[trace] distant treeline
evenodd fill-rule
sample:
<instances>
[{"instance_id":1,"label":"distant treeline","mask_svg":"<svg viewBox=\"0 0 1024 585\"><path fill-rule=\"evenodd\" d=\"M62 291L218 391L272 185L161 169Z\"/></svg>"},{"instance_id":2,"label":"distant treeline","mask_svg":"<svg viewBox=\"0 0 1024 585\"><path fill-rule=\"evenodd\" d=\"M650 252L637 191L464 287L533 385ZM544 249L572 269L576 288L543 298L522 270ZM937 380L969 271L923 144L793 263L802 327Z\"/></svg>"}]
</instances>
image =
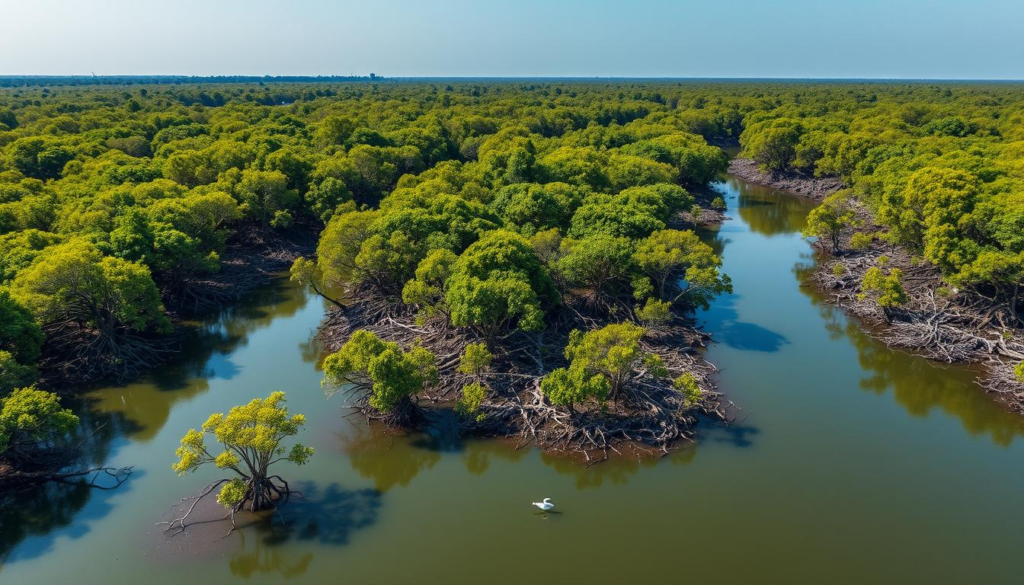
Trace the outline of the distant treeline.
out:
<instances>
[{"instance_id":1,"label":"distant treeline","mask_svg":"<svg viewBox=\"0 0 1024 585\"><path fill-rule=\"evenodd\" d=\"M240 83L321 83L381 80L382 78L372 73L367 76L199 76L126 75L122 76L0 76L0 87L49 86L123 85L164 84L217 84Z\"/></svg>"}]
</instances>

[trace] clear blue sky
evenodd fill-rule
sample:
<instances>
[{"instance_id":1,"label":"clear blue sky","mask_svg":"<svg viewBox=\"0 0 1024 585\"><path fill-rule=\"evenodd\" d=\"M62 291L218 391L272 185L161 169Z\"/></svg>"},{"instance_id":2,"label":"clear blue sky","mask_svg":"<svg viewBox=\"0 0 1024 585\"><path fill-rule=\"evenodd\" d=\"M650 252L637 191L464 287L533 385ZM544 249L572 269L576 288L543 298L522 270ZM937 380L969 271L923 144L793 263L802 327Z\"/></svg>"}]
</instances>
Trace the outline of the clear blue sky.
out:
<instances>
[{"instance_id":1,"label":"clear blue sky","mask_svg":"<svg viewBox=\"0 0 1024 585\"><path fill-rule=\"evenodd\" d=\"M448 0L0 0L0 75L51 74L245 74L258 75L377 74L387 76L558 76L926 78L1024 79L1024 0Z\"/></svg>"}]
</instances>

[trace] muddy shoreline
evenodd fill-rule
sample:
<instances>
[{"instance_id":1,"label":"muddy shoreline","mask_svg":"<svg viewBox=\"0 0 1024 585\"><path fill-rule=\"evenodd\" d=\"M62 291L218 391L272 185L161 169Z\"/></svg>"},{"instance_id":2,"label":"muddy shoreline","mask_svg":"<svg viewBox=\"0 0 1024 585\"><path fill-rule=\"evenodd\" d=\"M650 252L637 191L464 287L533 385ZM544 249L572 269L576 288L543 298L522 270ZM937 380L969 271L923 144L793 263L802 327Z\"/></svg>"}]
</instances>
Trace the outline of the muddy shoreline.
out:
<instances>
[{"instance_id":1,"label":"muddy shoreline","mask_svg":"<svg viewBox=\"0 0 1024 585\"><path fill-rule=\"evenodd\" d=\"M823 178L807 177L793 173L775 173L762 171L756 162L750 159L740 158L734 158L730 161L727 173L748 182L796 194L818 201L842 189L844 185L841 180L834 178Z\"/></svg>"}]
</instances>

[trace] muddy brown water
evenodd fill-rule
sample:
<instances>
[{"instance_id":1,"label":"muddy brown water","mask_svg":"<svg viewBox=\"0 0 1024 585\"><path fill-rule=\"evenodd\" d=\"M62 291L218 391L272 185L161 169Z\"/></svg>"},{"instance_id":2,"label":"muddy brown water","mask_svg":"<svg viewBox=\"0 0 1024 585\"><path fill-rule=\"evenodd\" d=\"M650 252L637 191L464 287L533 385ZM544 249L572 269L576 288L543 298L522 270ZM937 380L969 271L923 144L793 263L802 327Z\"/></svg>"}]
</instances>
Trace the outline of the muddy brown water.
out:
<instances>
[{"instance_id":1,"label":"muddy brown water","mask_svg":"<svg viewBox=\"0 0 1024 585\"><path fill-rule=\"evenodd\" d=\"M95 390L76 406L89 430L88 460L135 466L135 474L120 490L104 492L52 485L0 510L0 583L24 585L62 583L159 584L247 582L346 583L635 583L695 581L705 583L1020 583L1018 554L1024 541L1024 508L1018 503L1024 483L1024 422L1003 411L977 389L972 369L938 365L879 345L802 283L814 260L809 245L799 237L810 202L729 178L717 187L725 195L731 220L703 234L721 253L736 290L699 316L717 341L707 356L721 368L721 387L742 409L735 427L703 427L698 442L658 461L615 460L585 469L576 462L493 441L460 440L443 431L406 437L387 436L346 413L342 400L324 398L315 364L320 349L310 339L326 308L283 278L249 295L243 302L200 326L182 358L137 383ZM170 468L179 437L210 414L276 390L287 391L290 408L309 417L301 439L318 449L309 466L279 470L306 493L270 521L255 523L225 538L227 524L212 522L167 541L155 526L181 497L195 493L217 474L213 471L177 478ZM529 504L551 496L558 514L538 514Z\"/></svg>"}]
</instances>

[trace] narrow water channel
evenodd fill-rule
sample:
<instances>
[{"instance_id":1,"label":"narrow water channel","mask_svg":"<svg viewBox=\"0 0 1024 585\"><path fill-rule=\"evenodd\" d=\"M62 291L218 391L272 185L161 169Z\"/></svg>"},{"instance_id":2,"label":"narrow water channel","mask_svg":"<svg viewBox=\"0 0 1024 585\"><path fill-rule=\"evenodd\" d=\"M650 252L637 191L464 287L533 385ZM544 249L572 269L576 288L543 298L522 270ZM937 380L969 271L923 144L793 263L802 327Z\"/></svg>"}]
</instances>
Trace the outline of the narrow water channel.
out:
<instances>
[{"instance_id":1,"label":"narrow water channel","mask_svg":"<svg viewBox=\"0 0 1024 585\"><path fill-rule=\"evenodd\" d=\"M78 407L87 426L99 429L89 437L90 460L136 466L131 480L118 491L102 492L52 486L0 511L0 584L249 582L516 583L778 582L783 583L1019 583L1018 555L1024 535L1024 509L1017 503L1024 484L1024 422L1002 411L976 388L969 368L939 366L881 346L801 283L814 258L799 234L810 203L730 178L718 186L729 206L730 221L704 235L721 253L736 290L700 316L717 341L708 357L720 367L723 391L741 408L735 427L703 429L698 442L660 461L613 461L588 468L529 449L515 451L500 442L441 440L428 436L397 438L375 432L321 392L311 336L324 311L322 303L283 279L254 293L238 306L199 327L188 355L140 382L92 391ZM179 437L210 414L276 390L286 390L291 411L308 414L303 440L318 450L308 466L280 470L306 492L267 526L251 526L224 538L226 524L208 525L166 540L154 523L166 517L180 497L196 493L215 473L178 477L170 469ZM528 503L547 496L556 501L558 514L536 516Z\"/></svg>"}]
</instances>

